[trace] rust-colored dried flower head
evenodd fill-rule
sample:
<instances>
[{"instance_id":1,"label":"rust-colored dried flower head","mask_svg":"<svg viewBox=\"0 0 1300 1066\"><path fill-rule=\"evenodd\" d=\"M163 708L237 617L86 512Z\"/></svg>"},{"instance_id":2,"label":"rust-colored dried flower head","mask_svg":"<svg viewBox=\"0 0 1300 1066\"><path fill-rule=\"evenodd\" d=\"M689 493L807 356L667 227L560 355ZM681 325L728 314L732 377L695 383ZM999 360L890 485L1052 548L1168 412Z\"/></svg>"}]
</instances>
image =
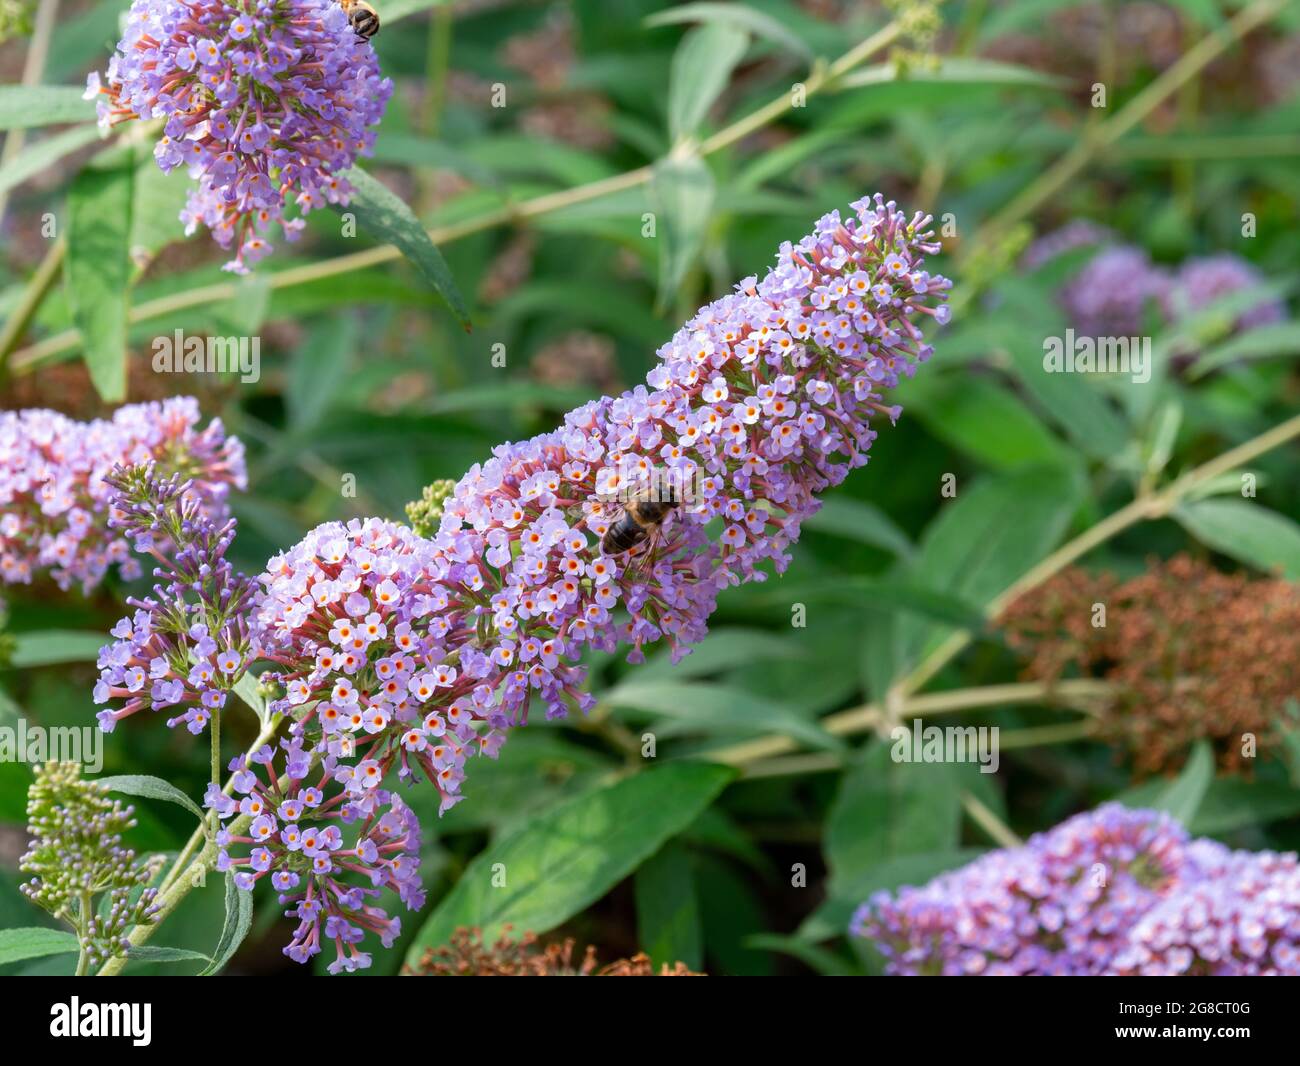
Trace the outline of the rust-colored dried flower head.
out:
<instances>
[{"instance_id":1,"label":"rust-colored dried flower head","mask_svg":"<svg viewBox=\"0 0 1300 1066\"><path fill-rule=\"evenodd\" d=\"M1240 770L1255 753L1248 734L1263 751L1278 743L1288 701L1300 691L1300 588L1283 580L1221 573L1202 561L1179 555L1126 582L1073 567L1014 603L1003 620L1011 647L1028 656L1027 677L1045 682L1072 675L1109 681L1114 693L1099 709L1102 734L1125 742L1140 772L1157 772L1179 766L1194 740L1208 738L1223 769Z\"/></svg>"},{"instance_id":2,"label":"rust-colored dried flower head","mask_svg":"<svg viewBox=\"0 0 1300 1066\"><path fill-rule=\"evenodd\" d=\"M412 976L702 976L691 971L680 961L670 968L666 963L656 972L650 959L644 953L600 967L593 947L588 945L579 963L573 960L575 941L571 938L544 947L534 933L526 933L519 939L512 939L508 925L498 940L490 946L484 944L480 928L460 927L453 933L450 944L436 949L428 948L417 966L404 968L403 975Z\"/></svg>"}]
</instances>

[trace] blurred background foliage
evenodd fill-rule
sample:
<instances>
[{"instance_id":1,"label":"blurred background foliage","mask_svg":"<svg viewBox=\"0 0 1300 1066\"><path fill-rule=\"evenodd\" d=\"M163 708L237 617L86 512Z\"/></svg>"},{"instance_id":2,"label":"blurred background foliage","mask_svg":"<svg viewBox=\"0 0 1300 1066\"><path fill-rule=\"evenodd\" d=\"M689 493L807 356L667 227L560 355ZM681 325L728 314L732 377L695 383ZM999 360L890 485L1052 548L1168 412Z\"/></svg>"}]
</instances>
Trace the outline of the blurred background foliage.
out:
<instances>
[{"instance_id":1,"label":"blurred background foliage","mask_svg":"<svg viewBox=\"0 0 1300 1066\"><path fill-rule=\"evenodd\" d=\"M1294 2L953 0L939 6L842 0L755 0L742 4L380 0L379 62L397 88L367 168L410 205L444 252L474 323L466 333L410 266L317 212L302 243L281 248L248 279L220 274L221 250L181 232L182 175L162 176L142 150L133 176L126 400L189 392L250 446L250 491L235 498L238 562L251 571L320 521L373 514L395 518L432 478L458 477L497 443L550 429L572 405L640 382L660 346L694 308L769 265L775 249L823 213L875 189L939 218L958 310L931 363L899 392L906 414L810 526L785 577L724 593L708 640L680 665L593 660L591 685L602 701L589 720L531 725L471 777L470 800L441 819L424 809L429 905L370 972L391 973L464 923L571 934L611 959L637 950L713 973L855 972L879 965L870 949L843 936L850 912L871 890L917 882L1111 797L1172 806L1196 830L1241 846L1291 848L1300 843L1300 749L1283 705L1262 708L1284 739L1245 769L1219 773L1185 746L1161 777L1137 772L1132 751L1090 735L1086 707L1016 688L1026 661L983 616L1030 567L1135 499L1296 415L1300 324L1238 329L1238 312L1267 297L1293 306L1300 251L1300 11ZM1030 269L1019 264L1029 239L1083 217L1173 268L1190 257L1230 251L1257 268L1257 285L1188 319L1153 325L1154 378L1043 374L1042 342L1071 326L1058 293L1092 253L1076 249ZM101 148L87 124L34 129L1 157L0 319L34 314L3 338L5 407L49 406L84 418L111 410L92 387L63 286L32 300L54 243L42 235L43 216L66 217L74 175ZM1258 495L1246 500L1231 469L1089 545L1083 564L1128 578L1182 552L1222 569L1300 579L1300 458L1294 435L1249 460ZM17 653L0 678L0 720L88 725L95 641L50 633L106 633L126 590L108 585L88 600L38 586L8 590ZM124 0L63 0L35 80L26 36L0 47L0 81L74 85L107 61ZM923 684L940 722L1001 726L1002 767L895 765L874 732ZM150 341L175 330L261 337L260 381L152 373ZM105 773L152 772L199 796L207 776L204 746L160 728L120 729L105 746ZM16 890L27 767L0 763L0 928L41 920ZM221 919L221 891L195 892L154 942L209 952ZM229 973L292 973L269 895ZM175 851L190 828L181 808L138 800L137 850ZM507 904L477 892L466 869L506 861L516 890ZM895 19L912 28L827 78L828 67ZM657 737L655 770L637 771L645 732ZM734 779L686 758L708 754L738 766ZM257 729L228 715L231 753ZM945 640L973 624L976 639L944 658ZM980 687L990 695L976 707L947 696ZM57 973L67 956L15 968Z\"/></svg>"}]
</instances>

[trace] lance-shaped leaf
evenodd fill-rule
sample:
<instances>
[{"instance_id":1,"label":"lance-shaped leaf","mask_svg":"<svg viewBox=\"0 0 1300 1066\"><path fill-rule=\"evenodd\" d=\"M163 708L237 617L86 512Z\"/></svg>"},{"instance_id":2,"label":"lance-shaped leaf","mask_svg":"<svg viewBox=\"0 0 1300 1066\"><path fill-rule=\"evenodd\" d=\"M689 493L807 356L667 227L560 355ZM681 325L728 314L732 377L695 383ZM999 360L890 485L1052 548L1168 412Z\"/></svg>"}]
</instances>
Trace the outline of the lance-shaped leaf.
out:
<instances>
[{"instance_id":1,"label":"lance-shaped leaf","mask_svg":"<svg viewBox=\"0 0 1300 1066\"><path fill-rule=\"evenodd\" d=\"M461 325L468 330L470 326L468 310L442 255L410 208L395 194L375 178L359 168L353 168L340 176L352 184L355 192L349 204L336 206L340 214L353 213L360 228L376 239L396 246L434 290L443 298Z\"/></svg>"},{"instance_id":2,"label":"lance-shaped leaf","mask_svg":"<svg viewBox=\"0 0 1300 1066\"><path fill-rule=\"evenodd\" d=\"M65 273L66 291L74 322L82 334L85 360L94 386L105 402L121 402L126 392L127 295L131 274L130 245L132 226L135 161L131 151L112 151L91 161L74 179L69 194L68 249Z\"/></svg>"}]
</instances>

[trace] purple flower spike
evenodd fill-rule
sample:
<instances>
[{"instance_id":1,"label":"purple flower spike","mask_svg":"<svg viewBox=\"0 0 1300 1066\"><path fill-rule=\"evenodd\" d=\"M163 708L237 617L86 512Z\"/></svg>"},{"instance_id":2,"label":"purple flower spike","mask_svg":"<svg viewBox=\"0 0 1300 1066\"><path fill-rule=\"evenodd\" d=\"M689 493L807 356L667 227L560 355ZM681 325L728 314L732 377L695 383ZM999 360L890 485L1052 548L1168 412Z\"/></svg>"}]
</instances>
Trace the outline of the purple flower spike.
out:
<instances>
[{"instance_id":1,"label":"purple flower spike","mask_svg":"<svg viewBox=\"0 0 1300 1066\"><path fill-rule=\"evenodd\" d=\"M878 893L853 918L852 931L874 942L892 975L1107 975L1111 974L1300 975L1300 869L1294 854L1234 852L1211 840L1193 840L1169 815L1108 804L1070 820L1018 848L995 851L920 888Z\"/></svg>"},{"instance_id":2,"label":"purple flower spike","mask_svg":"<svg viewBox=\"0 0 1300 1066\"><path fill-rule=\"evenodd\" d=\"M227 269L241 274L272 250L265 236L273 223L279 223L287 239L296 239L304 224L301 218L285 219L284 206L291 197L304 214L327 203L347 204L353 189L341 175L370 150L393 83L381 77L371 45L352 30L346 15L336 0L261 0L236 4L220 0L134 0L125 30L102 87L98 73L87 78L87 97L96 98L103 127L134 118L167 120L154 154L164 172L185 164L198 184L181 216L191 231L203 223L223 248L237 250Z\"/></svg>"},{"instance_id":3,"label":"purple flower spike","mask_svg":"<svg viewBox=\"0 0 1300 1066\"><path fill-rule=\"evenodd\" d=\"M704 308L664 348L644 387L581 407L554 433L497 448L493 459L473 468L444 503L441 527L429 541L381 519L325 524L267 565L256 617L256 636L286 693L271 709L289 713L306 751L338 760L337 779L356 792L376 787L393 768L404 781L424 776L440 791L442 811L461 801L467 758L496 755L509 727L525 723L534 700L550 719L592 706L579 658L587 644L606 651L625 644L636 662L644 646L665 638L678 658L703 637L719 590L784 569L803 520L820 506L815 496L864 463L875 434L872 419L898 417L881 395L931 354L914 319L946 321L948 279L925 272L924 256L937 251L921 215L910 219L878 197L856 203L854 218L829 213L799 245L784 245L774 271ZM657 477L676 486L681 506L664 523L658 543L604 551L621 503Z\"/></svg>"}]
</instances>

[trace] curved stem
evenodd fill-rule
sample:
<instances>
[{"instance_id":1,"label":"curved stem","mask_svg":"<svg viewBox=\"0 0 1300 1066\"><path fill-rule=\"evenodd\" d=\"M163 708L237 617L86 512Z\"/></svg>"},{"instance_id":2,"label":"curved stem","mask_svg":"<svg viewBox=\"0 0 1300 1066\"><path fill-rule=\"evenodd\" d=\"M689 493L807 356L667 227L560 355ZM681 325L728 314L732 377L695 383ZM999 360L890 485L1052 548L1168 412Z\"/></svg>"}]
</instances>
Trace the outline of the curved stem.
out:
<instances>
[{"instance_id":1,"label":"curved stem","mask_svg":"<svg viewBox=\"0 0 1300 1066\"><path fill-rule=\"evenodd\" d=\"M88 934L89 917L91 913L92 899L90 893L83 893L80 898L80 911L77 931L79 938L84 940ZM86 944L80 944L78 960L74 976L86 976L89 964L89 950Z\"/></svg>"},{"instance_id":2,"label":"curved stem","mask_svg":"<svg viewBox=\"0 0 1300 1066\"><path fill-rule=\"evenodd\" d=\"M906 713L920 717L988 707L1021 704L1044 703L1089 712L1095 702L1110 695L1115 690L1108 682L1092 679L1080 679L1055 682L1028 682L973 687L905 698L894 709L894 719ZM795 750L797 743L785 736L772 736L706 753L709 760L744 767ZM883 704L870 703L823 717L819 724L832 736L846 736L884 727L892 719Z\"/></svg>"}]
</instances>

